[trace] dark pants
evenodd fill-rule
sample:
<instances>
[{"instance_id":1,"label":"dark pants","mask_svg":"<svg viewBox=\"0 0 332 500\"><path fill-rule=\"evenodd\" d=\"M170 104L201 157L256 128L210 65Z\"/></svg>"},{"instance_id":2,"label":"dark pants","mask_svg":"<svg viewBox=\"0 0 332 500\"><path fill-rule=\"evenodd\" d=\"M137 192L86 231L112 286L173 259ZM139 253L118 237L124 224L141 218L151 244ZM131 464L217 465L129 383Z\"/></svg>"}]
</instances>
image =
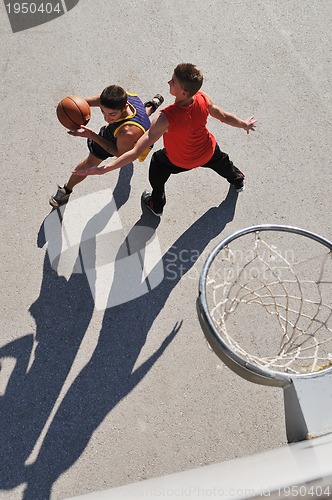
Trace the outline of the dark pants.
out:
<instances>
[{"instance_id":1,"label":"dark pants","mask_svg":"<svg viewBox=\"0 0 332 500\"><path fill-rule=\"evenodd\" d=\"M181 168L171 163L167 157L165 148L153 153L150 164L149 171L149 179L152 189L152 200L154 211L161 212L166 203L165 185L171 174L176 174L190 171L190 169ZM221 151L217 144L214 153L210 160L199 168L209 168L213 170L219 175L227 179L229 183L235 186L236 188L241 187L244 179L244 175L232 162L227 154Z\"/></svg>"}]
</instances>

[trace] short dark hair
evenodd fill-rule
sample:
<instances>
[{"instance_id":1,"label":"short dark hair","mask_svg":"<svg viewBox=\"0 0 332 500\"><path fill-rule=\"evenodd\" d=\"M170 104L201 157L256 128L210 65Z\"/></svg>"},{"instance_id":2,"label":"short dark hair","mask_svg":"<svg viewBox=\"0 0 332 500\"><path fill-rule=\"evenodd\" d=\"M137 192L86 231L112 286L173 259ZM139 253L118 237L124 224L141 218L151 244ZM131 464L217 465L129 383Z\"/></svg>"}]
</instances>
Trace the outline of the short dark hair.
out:
<instances>
[{"instance_id":1,"label":"short dark hair","mask_svg":"<svg viewBox=\"0 0 332 500\"><path fill-rule=\"evenodd\" d=\"M110 109L119 110L123 110L127 103L127 94L125 90L121 87L116 85L110 85L103 90L100 96L100 105L101 105Z\"/></svg>"},{"instance_id":2,"label":"short dark hair","mask_svg":"<svg viewBox=\"0 0 332 500\"><path fill-rule=\"evenodd\" d=\"M194 64L188 63L181 63L175 68L174 73L178 80L183 90L187 91L190 96L196 94L201 87L203 83L203 75L200 69L197 68Z\"/></svg>"}]
</instances>

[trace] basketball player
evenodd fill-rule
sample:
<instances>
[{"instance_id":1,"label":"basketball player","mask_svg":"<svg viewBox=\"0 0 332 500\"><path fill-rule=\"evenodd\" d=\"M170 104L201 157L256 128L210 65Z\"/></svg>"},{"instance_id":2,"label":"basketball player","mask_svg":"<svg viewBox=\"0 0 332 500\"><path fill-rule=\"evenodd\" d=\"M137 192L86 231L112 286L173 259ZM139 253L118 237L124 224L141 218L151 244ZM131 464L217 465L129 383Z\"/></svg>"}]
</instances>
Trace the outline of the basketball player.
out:
<instances>
[{"instance_id":1,"label":"basketball player","mask_svg":"<svg viewBox=\"0 0 332 500\"><path fill-rule=\"evenodd\" d=\"M132 149L137 141L150 127L149 116L161 105L164 100L160 94L155 95L152 99L144 104L137 95L126 92L122 87L114 85L105 88L100 95L85 98L91 107L100 107L105 120L108 125L101 128L98 134L86 127L67 132L72 135L87 138L89 153L87 157L76 167L76 171L98 166L103 161L111 156L119 156ZM59 186L56 194L50 198L49 202L55 209L67 203L74 187L86 177L72 174L64 186ZM148 146L139 155L139 160L143 162L152 147Z\"/></svg>"},{"instance_id":2,"label":"basketball player","mask_svg":"<svg viewBox=\"0 0 332 500\"><path fill-rule=\"evenodd\" d=\"M165 185L170 175L189 171L200 166L211 169L224 178L239 192L244 191L244 175L233 163L227 154L221 151L213 135L207 128L207 120L209 115L223 123L246 130L247 134L255 129L256 120L252 116L244 120L218 107L209 96L200 91L203 81L203 74L194 64L184 63L177 66L169 82L170 94L175 97L175 102L162 110L152 123L150 128L139 140L133 149L123 154L111 164L85 170L81 175L103 174L126 165L136 159L149 146L163 136L164 148L154 153L151 159L149 171L149 180L152 187L152 193L143 192L143 201L155 215L161 216L166 202Z\"/></svg>"}]
</instances>

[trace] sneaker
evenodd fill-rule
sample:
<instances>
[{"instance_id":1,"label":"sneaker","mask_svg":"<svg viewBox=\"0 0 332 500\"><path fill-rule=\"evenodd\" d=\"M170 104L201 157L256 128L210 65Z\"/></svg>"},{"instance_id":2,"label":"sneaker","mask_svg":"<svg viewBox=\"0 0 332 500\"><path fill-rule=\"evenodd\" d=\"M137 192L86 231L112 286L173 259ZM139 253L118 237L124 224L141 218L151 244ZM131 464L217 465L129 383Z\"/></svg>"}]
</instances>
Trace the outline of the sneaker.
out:
<instances>
[{"instance_id":1,"label":"sneaker","mask_svg":"<svg viewBox=\"0 0 332 500\"><path fill-rule=\"evenodd\" d=\"M245 186L244 181L242 181L242 185L239 185L237 188L235 185L236 192L238 192L239 193L244 191L245 190Z\"/></svg>"},{"instance_id":2,"label":"sneaker","mask_svg":"<svg viewBox=\"0 0 332 500\"><path fill-rule=\"evenodd\" d=\"M144 104L145 107L152 107L154 113L160 105L164 102L164 98L160 94L156 94L151 100L145 103Z\"/></svg>"},{"instance_id":3,"label":"sneaker","mask_svg":"<svg viewBox=\"0 0 332 500\"><path fill-rule=\"evenodd\" d=\"M163 210L159 211L160 212L155 211L153 207L153 203L151 199L152 194L146 191L144 191L142 195L142 200L143 202L155 216L159 217L162 216L163 212Z\"/></svg>"},{"instance_id":4,"label":"sneaker","mask_svg":"<svg viewBox=\"0 0 332 500\"><path fill-rule=\"evenodd\" d=\"M68 202L71 192L68 193L64 187L62 187L58 186L58 189L56 194L49 199L49 202L51 206L55 208L59 208L60 206L64 205Z\"/></svg>"},{"instance_id":5,"label":"sneaker","mask_svg":"<svg viewBox=\"0 0 332 500\"><path fill-rule=\"evenodd\" d=\"M230 183L235 187L236 192L240 193L240 192L244 191L245 187L244 178L241 178L241 177Z\"/></svg>"}]
</instances>

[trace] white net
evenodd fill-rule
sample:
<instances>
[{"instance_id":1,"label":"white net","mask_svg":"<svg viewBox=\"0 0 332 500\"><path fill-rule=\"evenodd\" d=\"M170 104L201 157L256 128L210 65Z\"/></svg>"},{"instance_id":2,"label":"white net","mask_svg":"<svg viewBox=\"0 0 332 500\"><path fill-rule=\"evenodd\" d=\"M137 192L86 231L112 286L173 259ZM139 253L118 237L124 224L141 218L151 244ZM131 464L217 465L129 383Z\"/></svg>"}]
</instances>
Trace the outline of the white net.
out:
<instances>
[{"instance_id":1,"label":"white net","mask_svg":"<svg viewBox=\"0 0 332 500\"><path fill-rule=\"evenodd\" d=\"M329 248L314 240L300 234L290 232L264 231L257 231L242 236L232 241L216 255L208 271L206 283L206 297L210 314L217 329L224 342L243 359L270 370L292 374L310 373L330 367L332 363L332 254Z\"/></svg>"}]
</instances>

